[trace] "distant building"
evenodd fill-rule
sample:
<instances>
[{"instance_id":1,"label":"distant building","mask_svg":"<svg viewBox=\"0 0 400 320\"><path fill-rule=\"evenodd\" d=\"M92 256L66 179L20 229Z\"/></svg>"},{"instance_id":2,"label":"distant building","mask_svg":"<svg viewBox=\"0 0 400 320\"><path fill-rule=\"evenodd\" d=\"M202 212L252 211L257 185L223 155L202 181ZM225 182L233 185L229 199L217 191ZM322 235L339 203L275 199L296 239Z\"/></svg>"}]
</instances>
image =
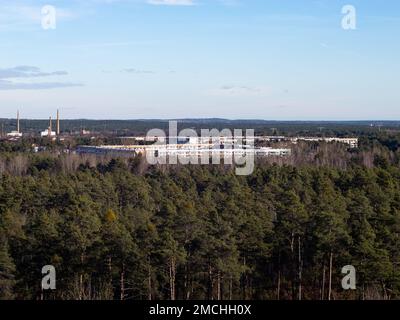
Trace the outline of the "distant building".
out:
<instances>
[{"instance_id":1,"label":"distant building","mask_svg":"<svg viewBox=\"0 0 400 320\"><path fill-rule=\"evenodd\" d=\"M204 155L225 157L226 156L243 156L252 153L256 156L261 157L265 157L276 156L283 157L291 155L291 149L258 148L245 148L243 145L242 148L219 148L212 144L189 144L174 144L152 145L114 145L92 146L78 146L77 151L79 153L104 154L127 153L137 154L135 155L149 153L158 156L173 156L177 155L184 157L200 157Z\"/></svg>"},{"instance_id":2,"label":"distant building","mask_svg":"<svg viewBox=\"0 0 400 320\"><path fill-rule=\"evenodd\" d=\"M60 114L58 108L57 110L56 127L56 131L53 131L52 126L52 117L49 117L49 124L48 128L40 133L41 137L47 137L52 138L59 137L61 132L60 129Z\"/></svg>"},{"instance_id":3,"label":"distant building","mask_svg":"<svg viewBox=\"0 0 400 320\"><path fill-rule=\"evenodd\" d=\"M55 131L52 131L52 120L50 116L49 121L49 126L47 130L41 132L41 137L47 137L51 138L52 137L56 137L56 135L57 135Z\"/></svg>"},{"instance_id":4,"label":"distant building","mask_svg":"<svg viewBox=\"0 0 400 320\"><path fill-rule=\"evenodd\" d=\"M293 137L295 138L290 138L291 143L297 143L298 141L313 142L323 142L330 143L334 142L339 143L346 144L351 148L358 148L358 138L345 138L325 137Z\"/></svg>"},{"instance_id":5,"label":"distant building","mask_svg":"<svg viewBox=\"0 0 400 320\"><path fill-rule=\"evenodd\" d=\"M90 135L91 133L91 131L83 129L81 131L81 135Z\"/></svg>"},{"instance_id":6,"label":"distant building","mask_svg":"<svg viewBox=\"0 0 400 320\"><path fill-rule=\"evenodd\" d=\"M175 141L179 144L181 143L193 145L200 144L219 144L240 144L243 142L288 142L294 144L298 143L299 141L310 142L323 142L330 143L334 142L348 145L351 148L357 148L359 142L358 138L353 138L347 137L343 138L333 137L297 137L275 136L241 136L227 137L223 136L211 137L173 137L169 136L167 140L171 141L171 139ZM138 137L123 137L126 139L133 139L137 141L143 141L154 142L159 141L163 138L159 137L148 137L140 136Z\"/></svg>"},{"instance_id":7,"label":"distant building","mask_svg":"<svg viewBox=\"0 0 400 320\"><path fill-rule=\"evenodd\" d=\"M9 133L7 133L7 137L12 138L20 138L22 137L22 133L20 131L20 122L19 111L17 111L17 129L16 131L12 131Z\"/></svg>"},{"instance_id":8,"label":"distant building","mask_svg":"<svg viewBox=\"0 0 400 320\"><path fill-rule=\"evenodd\" d=\"M17 131L12 131L9 133L7 133L7 137L14 138L19 138L23 136L22 133L21 133Z\"/></svg>"},{"instance_id":9,"label":"distant building","mask_svg":"<svg viewBox=\"0 0 400 320\"><path fill-rule=\"evenodd\" d=\"M42 131L41 133L41 137L56 137L56 132L54 131L44 130L46 131Z\"/></svg>"}]
</instances>

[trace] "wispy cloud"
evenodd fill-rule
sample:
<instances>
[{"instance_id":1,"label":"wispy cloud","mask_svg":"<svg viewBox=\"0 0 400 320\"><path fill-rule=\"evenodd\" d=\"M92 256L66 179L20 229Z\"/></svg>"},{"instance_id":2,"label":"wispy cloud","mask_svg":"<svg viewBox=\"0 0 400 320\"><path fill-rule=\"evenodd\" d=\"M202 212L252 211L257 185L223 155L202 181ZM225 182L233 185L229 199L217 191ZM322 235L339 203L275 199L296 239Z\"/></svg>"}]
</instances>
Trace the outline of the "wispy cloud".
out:
<instances>
[{"instance_id":1,"label":"wispy cloud","mask_svg":"<svg viewBox=\"0 0 400 320\"><path fill-rule=\"evenodd\" d=\"M148 70L144 70L132 68L125 68L127 69L123 69L122 72L136 74L154 74L154 71Z\"/></svg>"},{"instance_id":2,"label":"wispy cloud","mask_svg":"<svg viewBox=\"0 0 400 320\"><path fill-rule=\"evenodd\" d=\"M0 68L0 79L21 78L35 78L39 77L56 76L65 75L69 74L65 71L43 72L38 67L30 66L19 66L11 68L6 68L4 69Z\"/></svg>"},{"instance_id":3,"label":"wispy cloud","mask_svg":"<svg viewBox=\"0 0 400 320\"><path fill-rule=\"evenodd\" d=\"M69 74L65 71L61 71L43 72L40 68L33 66L17 66L12 68L0 68L0 90L15 90L19 89L30 90L47 89L60 88L82 86L84 85L78 83L62 82L34 82L31 80L44 77L64 76ZM30 79L30 82L23 82L17 81L21 79Z\"/></svg>"},{"instance_id":4,"label":"wispy cloud","mask_svg":"<svg viewBox=\"0 0 400 320\"><path fill-rule=\"evenodd\" d=\"M0 80L0 90L32 90L53 89L57 88L78 87L83 86L83 84L76 83L62 82L53 82L31 83L22 83L3 80Z\"/></svg>"}]
</instances>

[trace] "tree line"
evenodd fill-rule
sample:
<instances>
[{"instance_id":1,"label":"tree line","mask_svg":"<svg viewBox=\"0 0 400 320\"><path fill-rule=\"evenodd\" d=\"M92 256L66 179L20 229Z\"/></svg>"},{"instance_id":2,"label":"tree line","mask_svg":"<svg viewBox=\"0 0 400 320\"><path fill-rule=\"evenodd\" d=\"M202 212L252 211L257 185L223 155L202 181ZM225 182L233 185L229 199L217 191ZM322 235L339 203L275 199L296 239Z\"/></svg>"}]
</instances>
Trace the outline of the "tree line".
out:
<instances>
[{"instance_id":1,"label":"tree line","mask_svg":"<svg viewBox=\"0 0 400 320\"><path fill-rule=\"evenodd\" d=\"M344 167L259 163L254 173L246 177L237 177L231 167L213 166L152 167L143 170L139 159L109 159L99 162L82 162L71 170L62 170L55 160L31 155L26 166L30 169L18 176L3 170L0 183L0 297L4 299L206 299L395 299L400 297L400 167L385 158L376 156L371 167L352 161ZM341 267L352 264L357 270L357 290L344 291L341 286ZM57 272L57 290L41 290L41 270L44 265L53 265Z\"/></svg>"}]
</instances>

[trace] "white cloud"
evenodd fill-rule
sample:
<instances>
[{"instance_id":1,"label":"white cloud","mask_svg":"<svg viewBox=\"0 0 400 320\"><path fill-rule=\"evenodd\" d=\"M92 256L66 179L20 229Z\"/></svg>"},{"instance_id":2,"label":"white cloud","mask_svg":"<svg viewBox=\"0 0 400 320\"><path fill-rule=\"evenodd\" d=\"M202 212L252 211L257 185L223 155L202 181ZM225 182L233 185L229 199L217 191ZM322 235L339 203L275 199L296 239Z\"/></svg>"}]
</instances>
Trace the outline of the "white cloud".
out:
<instances>
[{"instance_id":1,"label":"white cloud","mask_svg":"<svg viewBox=\"0 0 400 320\"><path fill-rule=\"evenodd\" d=\"M0 89L1 91L6 90L33 90L54 89L58 88L79 87L84 85L82 84L77 83L61 82L52 82L30 83L25 83L13 82L4 80L0 80Z\"/></svg>"},{"instance_id":2,"label":"white cloud","mask_svg":"<svg viewBox=\"0 0 400 320\"><path fill-rule=\"evenodd\" d=\"M78 83L64 82L38 82L32 80L34 79L46 77L64 76L69 74L65 71L42 72L39 67L31 66L18 66L11 68L0 68L0 90L35 90L48 89L61 88L83 86L83 85ZM24 82L19 81L17 80L24 79Z\"/></svg>"},{"instance_id":3,"label":"white cloud","mask_svg":"<svg viewBox=\"0 0 400 320\"><path fill-rule=\"evenodd\" d=\"M127 68L123 70L122 71L122 72L134 74L154 74L154 71L149 70L145 70L132 68Z\"/></svg>"},{"instance_id":4,"label":"white cloud","mask_svg":"<svg viewBox=\"0 0 400 320\"><path fill-rule=\"evenodd\" d=\"M24 78L35 78L40 77L55 76L65 75L69 74L65 71L43 72L38 67L30 66L15 66L17 67L9 68L0 68L0 79Z\"/></svg>"}]
</instances>

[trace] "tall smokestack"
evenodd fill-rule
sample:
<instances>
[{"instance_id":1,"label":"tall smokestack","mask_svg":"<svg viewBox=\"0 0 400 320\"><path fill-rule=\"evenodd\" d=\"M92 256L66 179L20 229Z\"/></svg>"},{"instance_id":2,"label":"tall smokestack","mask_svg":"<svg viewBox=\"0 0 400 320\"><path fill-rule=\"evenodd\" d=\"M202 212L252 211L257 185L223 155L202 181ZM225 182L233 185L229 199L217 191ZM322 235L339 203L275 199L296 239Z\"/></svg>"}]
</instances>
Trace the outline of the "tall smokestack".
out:
<instances>
[{"instance_id":1,"label":"tall smokestack","mask_svg":"<svg viewBox=\"0 0 400 320\"><path fill-rule=\"evenodd\" d=\"M20 124L19 109L17 112L17 132L20 133Z\"/></svg>"},{"instance_id":2,"label":"tall smokestack","mask_svg":"<svg viewBox=\"0 0 400 320\"><path fill-rule=\"evenodd\" d=\"M50 115L49 120L49 126L48 131L49 131L48 135L50 138L52 131L52 119Z\"/></svg>"},{"instance_id":3,"label":"tall smokestack","mask_svg":"<svg viewBox=\"0 0 400 320\"><path fill-rule=\"evenodd\" d=\"M58 108L57 110L57 136L61 135L60 134L60 116Z\"/></svg>"}]
</instances>

